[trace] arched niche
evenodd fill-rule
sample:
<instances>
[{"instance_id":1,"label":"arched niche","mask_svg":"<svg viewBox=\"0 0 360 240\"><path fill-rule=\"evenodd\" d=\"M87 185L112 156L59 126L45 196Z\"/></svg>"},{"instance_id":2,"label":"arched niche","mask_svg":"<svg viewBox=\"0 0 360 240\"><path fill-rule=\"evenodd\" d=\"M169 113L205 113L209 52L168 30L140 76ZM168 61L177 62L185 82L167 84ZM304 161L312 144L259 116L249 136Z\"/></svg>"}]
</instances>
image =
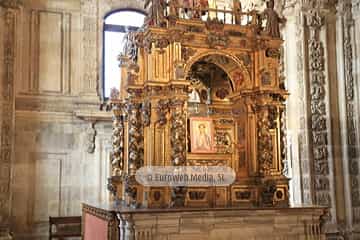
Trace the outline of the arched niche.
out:
<instances>
[{"instance_id":1,"label":"arched niche","mask_svg":"<svg viewBox=\"0 0 360 240\"><path fill-rule=\"evenodd\" d=\"M235 169L238 178L248 177L249 165L250 167L248 149L250 143L248 140L248 114L247 109L239 92L245 87L245 81L250 81L250 76L247 71L238 60L235 60L230 56L218 54L202 54L187 63L187 73L186 78L190 83L189 87L190 91L187 107L188 125L189 126L188 133L189 137L188 142L188 152L187 159L189 165L220 165L229 166ZM211 149L206 153L199 153L195 151L196 147L194 134L197 130L194 123L196 121L207 123L209 120L213 130L210 137L213 139L212 143L215 149ZM237 86L233 74L236 71L241 71L244 75L243 84Z\"/></svg>"},{"instance_id":2,"label":"arched niche","mask_svg":"<svg viewBox=\"0 0 360 240\"><path fill-rule=\"evenodd\" d=\"M204 62L211 63L216 65L224 71L228 76L231 83L233 87L233 94L238 95L242 89L247 89L252 87L252 81L250 72L248 68L244 66L243 60L241 60L237 57L231 54L217 50L215 51L208 51L197 54L188 60L185 66L185 72L187 77L192 69L194 65L199 62Z\"/></svg>"}]
</instances>

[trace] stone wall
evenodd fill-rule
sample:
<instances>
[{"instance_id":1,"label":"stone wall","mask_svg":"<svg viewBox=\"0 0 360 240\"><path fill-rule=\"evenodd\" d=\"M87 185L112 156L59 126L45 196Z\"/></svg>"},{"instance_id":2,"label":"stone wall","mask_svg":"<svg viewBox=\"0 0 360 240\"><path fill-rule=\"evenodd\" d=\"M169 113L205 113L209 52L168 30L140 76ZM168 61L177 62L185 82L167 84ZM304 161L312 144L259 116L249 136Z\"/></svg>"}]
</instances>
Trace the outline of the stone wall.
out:
<instances>
[{"instance_id":1,"label":"stone wall","mask_svg":"<svg viewBox=\"0 0 360 240\"><path fill-rule=\"evenodd\" d=\"M0 230L4 229L0 236L6 236L5 229L10 225L16 239L40 239L47 234L47 222L49 216L81 215L80 202L98 200L106 201L109 197L106 187L106 180L110 170L109 154L111 149L111 115L98 111L101 100L102 31L103 17L109 12L117 9L128 8L142 9L143 1L83 0L47 0L31 1L0 0L0 9L0 72L2 79L0 86L1 95L0 108L1 137L0 204ZM12 181L8 188L11 175Z\"/></svg>"}]
</instances>

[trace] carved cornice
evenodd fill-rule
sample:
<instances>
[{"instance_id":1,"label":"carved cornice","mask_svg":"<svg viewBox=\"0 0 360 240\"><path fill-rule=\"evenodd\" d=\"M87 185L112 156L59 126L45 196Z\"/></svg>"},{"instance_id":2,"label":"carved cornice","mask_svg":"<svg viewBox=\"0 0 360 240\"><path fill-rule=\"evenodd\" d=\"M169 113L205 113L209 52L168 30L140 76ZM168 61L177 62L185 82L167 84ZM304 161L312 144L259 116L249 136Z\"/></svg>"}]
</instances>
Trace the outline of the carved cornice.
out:
<instances>
[{"instance_id":1,"label":"carved cornice","mask_svg":"<svg viewBox=\"0 0 360 240\"><path fill-rule=\"evenodd\" d=\"M176 42L182 43L187 42L195 38L193 34L188 34L186 30L180 28L178 29L172 29L168 30L165 32L151 33L153 32L147 33L145 33L145 35L142 39L142 45L145 46L145 50L149 53L151 52L153 47L159 49L161 53L163 53L168 45L173 43Z\"/></svg>"},{"instance_id":2,"label":"carved cornice","mask_svg":"<svg viewBox=\"0 0 360 240\"><path fill-rule=\"evenodd\" d=\"M22 5L22 1L20 0L0 0L0 5L1 7L14 9L18 8Z\"/></svg>"},{"instance_id":3,"label":"carved cornice","mask_svg":"<svg viewBox=\"0 0 360 240\"><path fill-rule=\"evenodd\" d=\"M85 204L83 204L83 210L82 208L83 213L85 213L89 214L93 216L95 216L105 221L112 221L114 218L114 214L105 210L99 208L93 207L89 205ZM82 215L85 216L85 214Z\"/></svg>"},{"instance_id":4,"label":"carved cornice","mask_svg":"<svg viewBox=\"0 0 360 240\"><path fill-rule=\"evenodd\" d=\"M337 3L338 3L338 0L300 0L303 8L317 8L325 10L326 9L328 10L333 9L335 8Z\"/></svg>"}]
</instances>

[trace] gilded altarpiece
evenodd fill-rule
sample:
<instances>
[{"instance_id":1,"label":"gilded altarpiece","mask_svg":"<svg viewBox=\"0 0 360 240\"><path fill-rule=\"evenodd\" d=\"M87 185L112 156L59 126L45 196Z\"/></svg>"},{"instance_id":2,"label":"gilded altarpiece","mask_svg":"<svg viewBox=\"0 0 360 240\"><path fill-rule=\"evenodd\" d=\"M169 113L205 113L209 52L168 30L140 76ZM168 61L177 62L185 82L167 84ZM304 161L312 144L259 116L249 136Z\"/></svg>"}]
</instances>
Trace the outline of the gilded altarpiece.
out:
<instances>
[{"instance_id":1,"label":"gilded altarpiece","mask_svg":"<svg viewBox=\"0 0 360 240\"><path fill-rule=\"evenodd\" d=\"M109 180L108 187L116 198L134 207L213 207L236 206L288 206L288 180L283 174L284 128L282 119L284 115L286 99L288 95L281 77L280 56L282 42L278 28L282 20L269 4L263 14L255 11L247 13L216 10L216 16L223 15L222 21L219 17L211 17L211 9L194 8L184 9L176 5L172 5L158 12L161 7L147 3L150 13L143 28L137 32L129 34L124 54L119 57L123 79L119 96L114 96L108 104L114 113L113 143L114 149L112 156L113 175ZM228 166L234 169L236 176L235 183L226 187L143 187L135 181L136 171L143 166ZM191 137L191 121L200 118L212 122L211 151L204 152L194 151L194 141ZM198 125L199 129L204 129L203 125Z\"/></svg>"}]
</instances>

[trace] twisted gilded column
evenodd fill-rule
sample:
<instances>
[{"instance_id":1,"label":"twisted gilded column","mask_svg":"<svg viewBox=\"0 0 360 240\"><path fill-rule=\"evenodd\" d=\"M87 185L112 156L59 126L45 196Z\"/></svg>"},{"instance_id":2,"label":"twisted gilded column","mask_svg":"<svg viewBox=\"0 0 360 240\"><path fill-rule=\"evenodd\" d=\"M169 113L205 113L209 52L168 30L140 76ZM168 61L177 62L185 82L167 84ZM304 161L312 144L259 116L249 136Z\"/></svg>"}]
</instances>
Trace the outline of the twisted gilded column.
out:
<instances>
[{"instance_id":1,"label":"twisted gilded column","mask_svg":"<svg viewBox=\"0 0 360 240\"><path fill-rule=\"evenodd\" d=\"M257 156L259 163L259 171L260 175L265 176L269 176L271 172L271 169L273 165L273 148L272 137L270 132L271 124L269 110L269 109L264 107L259 111L258 115L257 126L257 136L258 156Z\"/></svg>"},{"instance_id":2,"label":"twisted gilded column","mask_svg":"<svg viewBox=\"0 0 360 240\"><path fill-rule=\"evenodd\" d=\"M184 111L185 103L184 99L175 99L170 102L171 114L170 127L171 125L170 133L171 155L171 162L173 166L186 166L186 111ZM185 202L186 188L184 187L172 187L171 206L174 207L185 207Z\"/></svg>"},{"instance_id":3,"label":"twisted gilded column","mask_svg":"<svg viewBox=\"0 0 360 240\"><path fill-rule=\"evenodd\" d=\"M131 99L127 103L128 127L128 156L127 175L125 179L125 193L127 197L127 203L133 207L137 207L138 205L139 188L137 187L137 183L135 177L136 172L139 168L143 166L144 160L144 142L143 129L141 117L141 104Z\"/></svg>"}]
</instances>

